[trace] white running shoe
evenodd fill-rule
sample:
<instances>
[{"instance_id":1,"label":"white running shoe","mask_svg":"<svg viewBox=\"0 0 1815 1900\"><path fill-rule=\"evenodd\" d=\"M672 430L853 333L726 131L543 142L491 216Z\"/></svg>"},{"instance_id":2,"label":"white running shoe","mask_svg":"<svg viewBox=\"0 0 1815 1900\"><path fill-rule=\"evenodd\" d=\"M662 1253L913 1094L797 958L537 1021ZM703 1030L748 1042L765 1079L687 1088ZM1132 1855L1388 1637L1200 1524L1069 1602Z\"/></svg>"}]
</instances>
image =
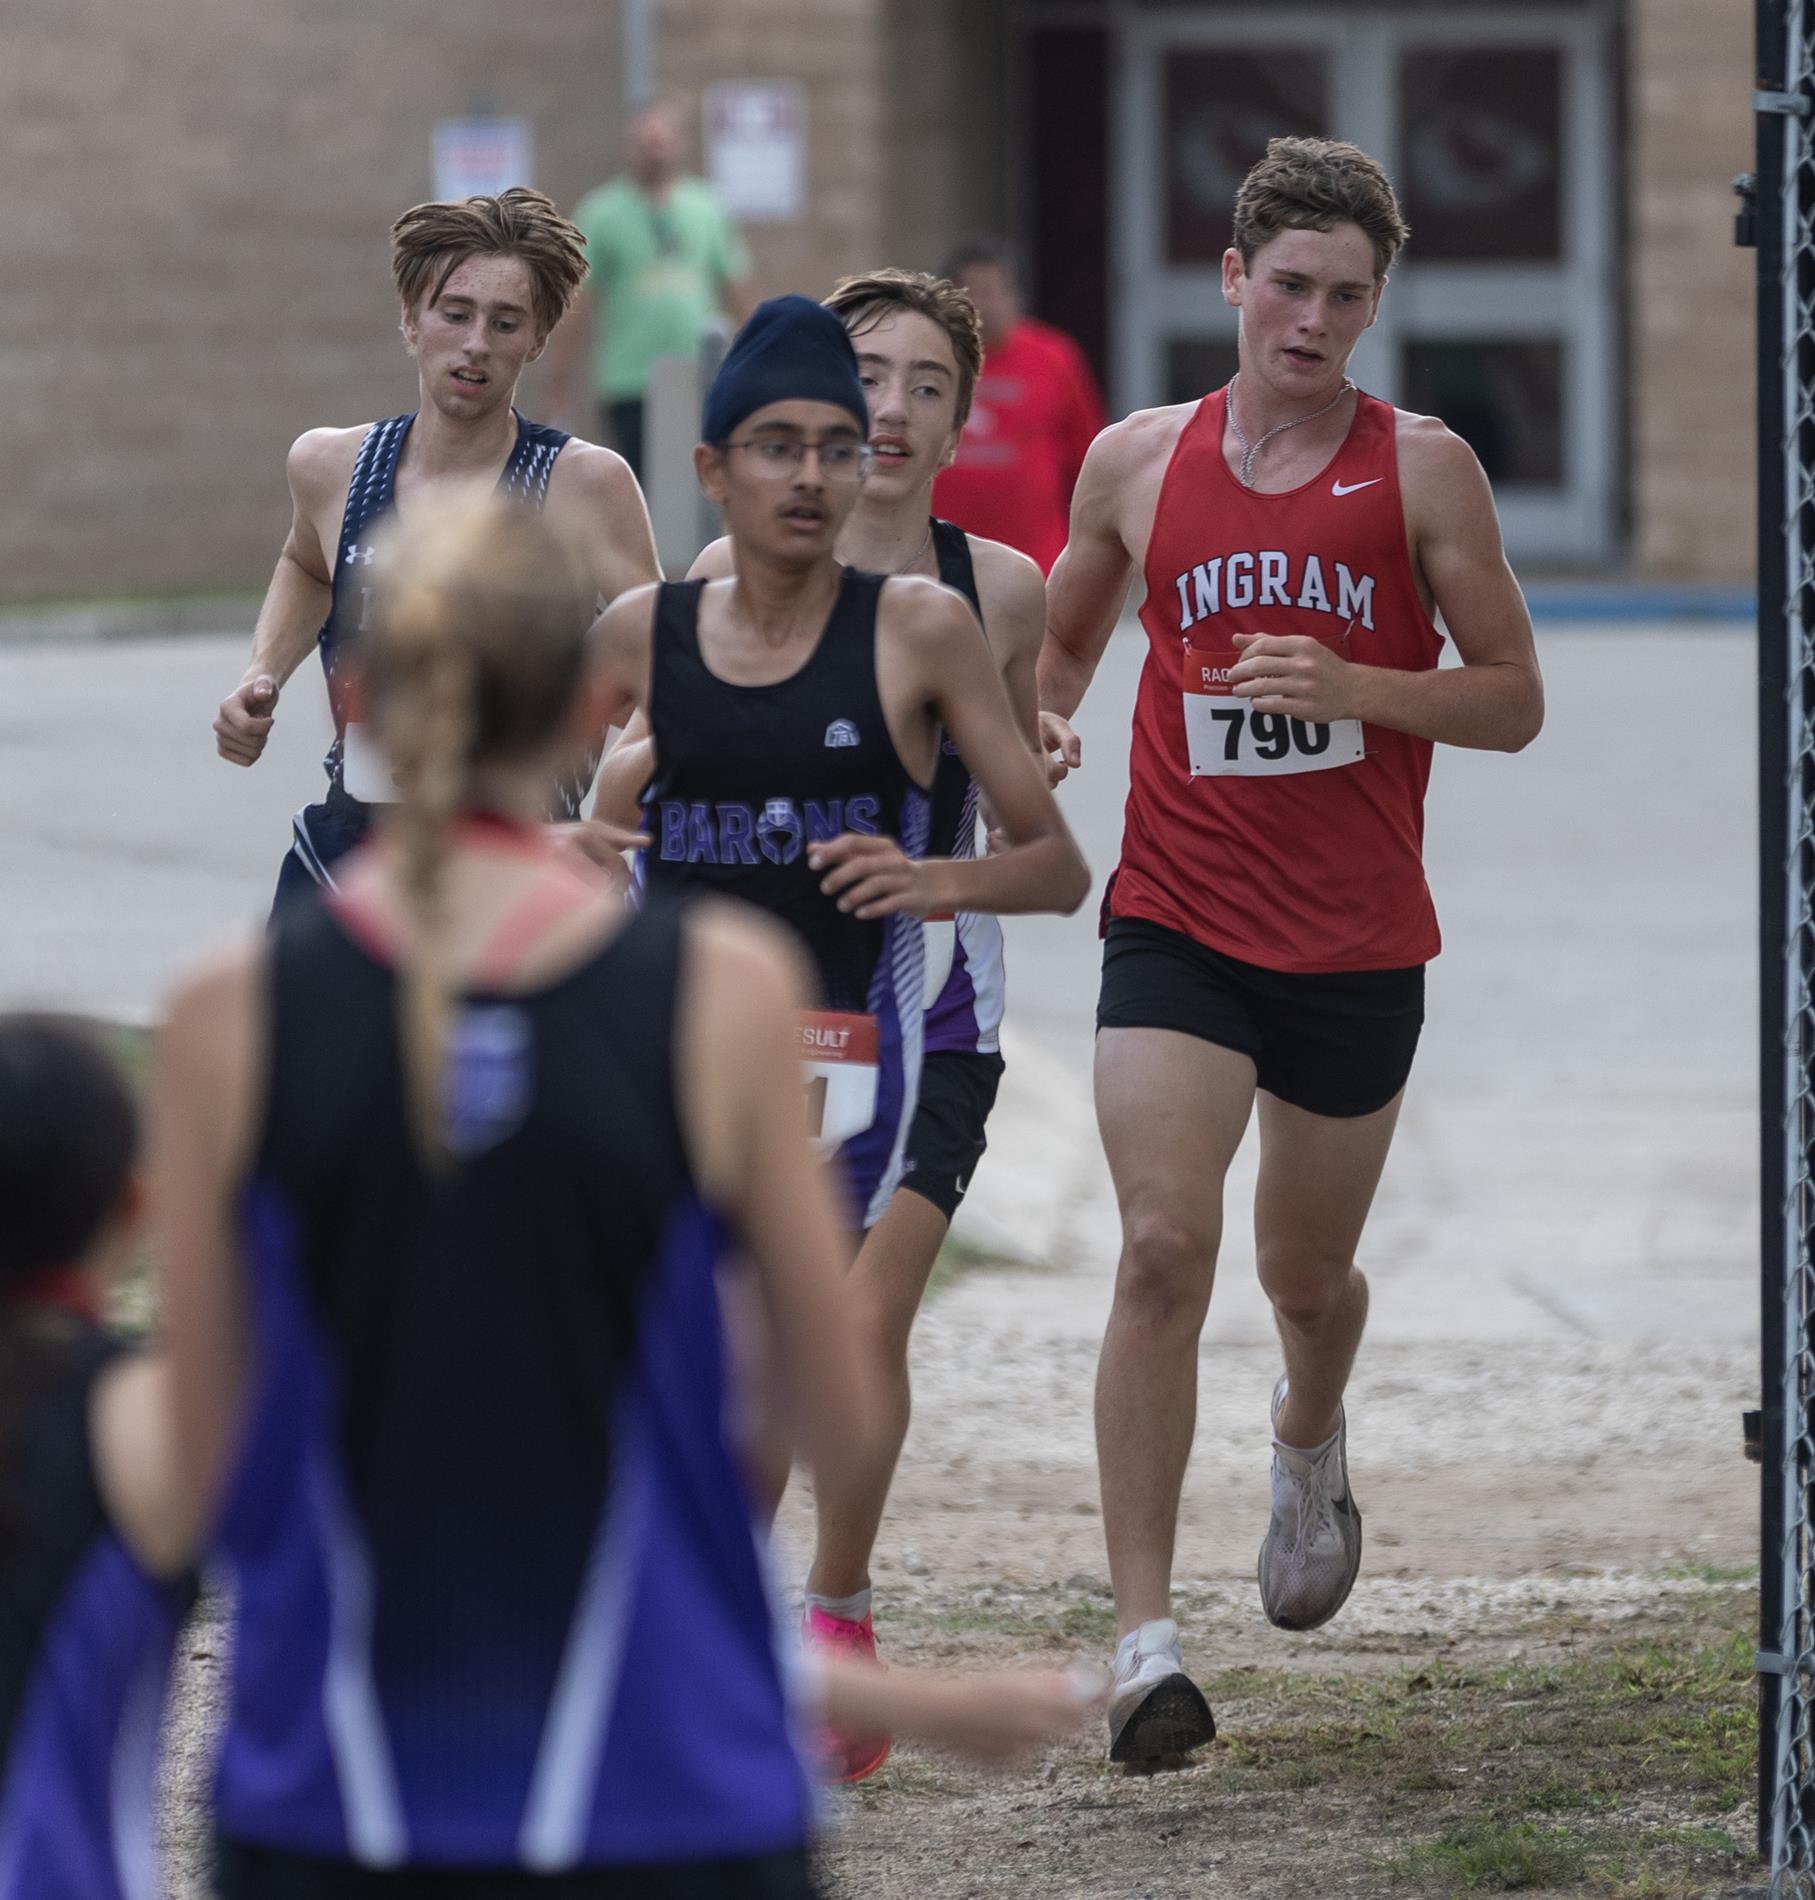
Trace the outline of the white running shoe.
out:
<instances>
[{"instance_id":1,"label":"white running shoe","mask_svg":"<svg viewBox=\"0 0 1815 1900\"><path fill-rule=\"evenodd\" d=\"M1258 1581L1265 1614L1275 1627L1306 1632L1330 1620L1347 1600L1358 1573L1362 1549L1362 1517L1350 1491L1346 1459L1346 1416L1339 1411L1338 1430L1314 1455L1273 1441L1271 1522L1259 1554ZM1283 1375L1275 1387L1270 1416L1276 1422L1287 1388Z\"/></svg>"},{"instance_id":2,"label":"white running shoe","mask_svg":"<svg viewBox=\"0 0 1815 1900\"><path fill-rule=\"evenodd\" d=\"M1202 1693L1183 1670L1178 1627L1170 1618L1147 1622L1122 1638L1116 1650L1108 1708L1111 1762L1141 1768L1177 1765L1188 1752L1215 1739L1214 1718Z\"/></svg>"}]
</instances>

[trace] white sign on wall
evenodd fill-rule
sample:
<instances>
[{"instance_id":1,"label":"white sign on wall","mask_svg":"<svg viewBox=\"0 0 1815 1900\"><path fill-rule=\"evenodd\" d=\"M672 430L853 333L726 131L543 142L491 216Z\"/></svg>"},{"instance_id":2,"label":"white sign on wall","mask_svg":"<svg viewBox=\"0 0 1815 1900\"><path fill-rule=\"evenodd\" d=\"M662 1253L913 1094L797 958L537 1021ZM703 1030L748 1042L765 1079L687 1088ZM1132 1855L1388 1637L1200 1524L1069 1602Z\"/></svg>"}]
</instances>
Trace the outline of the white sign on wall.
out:
<instances>
[{"instance_id":1,"label":"white sign on wall","mask_svg":"<svg viewBox=\"0 0 1815 1900\"><path fill-rule=\"evenodd\" d=\"M806 193L806 103L804 89L798 82L736 81L710 85L704 93L704 142L709 180L726 211L737 220L786 223L804 216Z\"/></svg>"},{"instance_id":2,"label":"white sign on wall","mask_svg":"<svg viewBox=\"0 0 1815 1900\"><path fill-rule=\"evenodd\" d=\"M513 187L533 184L533 137L529 121L522 118L467 118L439 121L434 130L434 197L439 201L461 200L473 196L493 196Z\"/></svg>"}]
</instances>

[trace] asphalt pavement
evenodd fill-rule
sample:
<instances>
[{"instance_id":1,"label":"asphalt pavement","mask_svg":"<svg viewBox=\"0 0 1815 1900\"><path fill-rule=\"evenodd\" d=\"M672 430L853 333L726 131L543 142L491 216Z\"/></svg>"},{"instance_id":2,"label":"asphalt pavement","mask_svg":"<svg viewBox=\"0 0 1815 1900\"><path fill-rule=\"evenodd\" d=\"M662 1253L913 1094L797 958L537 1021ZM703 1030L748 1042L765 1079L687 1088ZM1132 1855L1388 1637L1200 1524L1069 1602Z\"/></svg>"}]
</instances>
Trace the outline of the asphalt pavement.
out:
<instances>
[{"instance_id":1,"label":"asphalt pavement","mask_svg":"<svg viewBox=\"0 0 1815 1900\"><path fill-rule=\"evenodd\" d=\"M1740 1341L1756 1331L1755 812L1751 630L1740 627L1556 627L1542 640L1551 712L1541 739L1517 757L1440 750L1428 800L1428 863L1446 944L1429 978L1427 1029L1369 1242L1404 1277L1396 1327L1610 1337ZM328 723L319 674L305 668L286 690L269 754L249 772L217 759L209 726L218 700L239 678L245 636L0 646L0 1005L55 1004L144 1019L191 958L263 919L295 809L318 794ZM1115 1253L1113 1205L1093 1139L1088 1084L1097 955L1093 899L1077 917L1010 922L1010 1077L965 1222L980 1245L1106 1271ZM1120 633L1079 716L1087 762L1061 794L1100 885L1115 859L1133 692L1144 642ZM1262 1326L1259 1307L1237 1299L1224 1324ZM1232 1180L1232 1202L1251 1178L1250 1152Z\"/></svg>"}]
</instances>

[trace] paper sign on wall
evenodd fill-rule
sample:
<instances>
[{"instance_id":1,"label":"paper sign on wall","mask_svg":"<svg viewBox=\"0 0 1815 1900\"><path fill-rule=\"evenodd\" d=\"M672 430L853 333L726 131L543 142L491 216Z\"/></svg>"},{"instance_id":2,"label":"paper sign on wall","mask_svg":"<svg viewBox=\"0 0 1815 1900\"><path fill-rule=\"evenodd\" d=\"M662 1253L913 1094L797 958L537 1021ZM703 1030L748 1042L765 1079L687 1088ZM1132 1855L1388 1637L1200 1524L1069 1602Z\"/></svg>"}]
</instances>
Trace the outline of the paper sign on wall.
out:
<instances>
[{"instance_id":1,"label":"paper sign on wall","mask_svg":"<svg viewBox=\"0 0 1815 1900\"><path fill-rule=\"evenodd\" d=\"M438 122L434 132L434 196L442 202L498 194L514 186L533 184L533 137L529 121L521 118L468 118Z\"/></svg>"},{"instance_id":2,"label":"paper sign on wall","mask_svg":"<svg viewBox=\"0 0 1815 1900\"><path fill-rule=\"evenodd\" d=\"M721 204L734 219L786 223L804 215L806 190L806 101L803 87L797 82L739 81L710 85L703 96L704 140L708 175Z\"/></svg>"}]
</instances>

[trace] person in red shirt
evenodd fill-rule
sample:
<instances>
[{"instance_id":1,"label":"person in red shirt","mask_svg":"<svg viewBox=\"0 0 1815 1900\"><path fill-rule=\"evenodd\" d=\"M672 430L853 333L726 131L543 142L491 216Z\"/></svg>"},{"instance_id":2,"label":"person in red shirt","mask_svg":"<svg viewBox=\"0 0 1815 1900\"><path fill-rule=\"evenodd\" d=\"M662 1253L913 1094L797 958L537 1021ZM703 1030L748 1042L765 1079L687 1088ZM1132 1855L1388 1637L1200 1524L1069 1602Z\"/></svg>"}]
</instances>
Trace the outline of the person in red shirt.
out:
<instances>
[{"instance_id":1,"label":"person in red shirt","mask_svg":"<svg viewBox=\"0 0 1815 1900\"><path fill-rule=\"evenodd\" d=\"M933 496L934 513L981 537L1002 542L1032 557L1049 574L1065 544L1072 493L1089 447L1106 422L1102 398L1082 350L1070 336L1025 314L1013 260L1006 248L986 239L960 246L947 261L943 274L969 290L981 318L986 355L973 406L953 464L938 477Z\"/></svg>"},{"instance_id":2,"label":"person in red shirt","mask_svg":"<svg viewBox=\"0 0 1815 1900\"><path fill-rule=\"evenodd\" d=\"M1423 1022L1423 966L1439 947L1421 856L1423 799L1434 742L1515 752L1538 733L1544 705L1528 612L1504 556L1492 493L1474 452L1437 419L1405 413L1356 389L1345 372L1407 232L1386 175L1353 145L1276 139L1239 190L1222 288L1240 318L1238 375L1199 402L1137 412L1096 440L1079 481L1068 545L1051 578L1039 678L1044 742L1069 766L1081 762L1074 716L1138 572L1149 651L1137 696L1123 854L1104 901L1105 954L1095 1059L1096 1104L1124 1235L1095 1397L1103 1514L1120 1638L1109 1714L1111 1759L1160 1766L1213 1738L1214 1719L1183 1665L1169 1587L1179 1502L1195 1421L1199 1338L1213 1282L1227 1166L1257 1108L1262 1148L1254 1214L1259 1279L1273 1307L1286 1365L1273 1397L1272 1515L1258 1564L1263 1609L1280 1628L1314 1629L1342 1607L1360 1565L1362 1520L1349 1487L1342 1399L1366 1319L1368 1286L1354 1262ZM1462 665L1438 669L1440 610Z\"/></svg>"}]
</instances>

